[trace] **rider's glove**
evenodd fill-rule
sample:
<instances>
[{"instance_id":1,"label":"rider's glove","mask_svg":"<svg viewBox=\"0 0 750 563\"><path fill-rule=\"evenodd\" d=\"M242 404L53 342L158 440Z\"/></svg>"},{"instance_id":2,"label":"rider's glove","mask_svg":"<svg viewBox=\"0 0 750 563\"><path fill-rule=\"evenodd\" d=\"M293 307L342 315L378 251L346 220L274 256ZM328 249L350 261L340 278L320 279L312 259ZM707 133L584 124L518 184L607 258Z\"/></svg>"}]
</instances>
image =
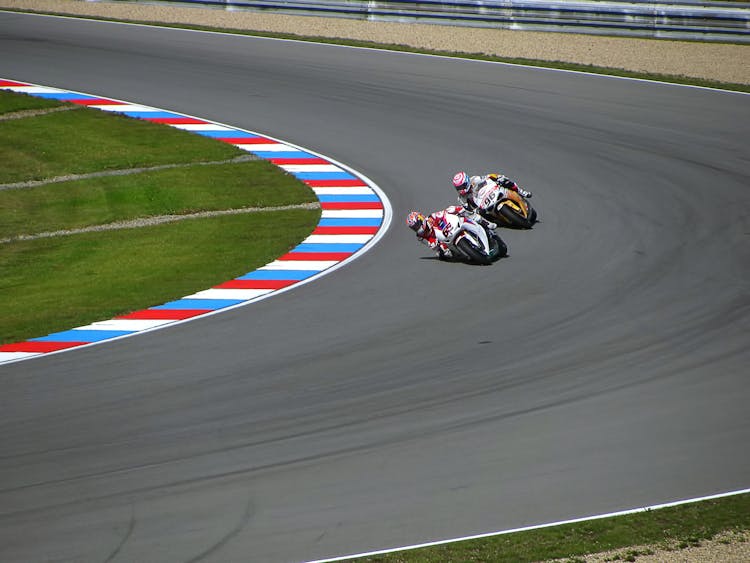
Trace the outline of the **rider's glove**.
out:
<instances>
[{"instance_id":1,"label":"rider's glove","mask_svg":"<svg viewBox=\"0 0 750 563\"><path fill-rule=\"evenodd\" d=\"M518 193L523 197L526 198L530 198L532 197L532 193L529 191L527 191L519 187L518 189Z\"/></svg>"}]
</instances>

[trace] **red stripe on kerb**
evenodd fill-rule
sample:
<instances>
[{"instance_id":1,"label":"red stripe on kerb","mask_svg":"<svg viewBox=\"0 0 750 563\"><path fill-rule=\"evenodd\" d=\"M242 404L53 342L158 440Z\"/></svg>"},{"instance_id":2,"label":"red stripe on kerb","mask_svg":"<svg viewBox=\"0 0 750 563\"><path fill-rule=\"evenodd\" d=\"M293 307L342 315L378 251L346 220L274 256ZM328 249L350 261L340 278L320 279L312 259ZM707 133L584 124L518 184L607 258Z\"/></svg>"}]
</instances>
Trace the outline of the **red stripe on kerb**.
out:
<instances>
[{"instance_id":1,"label":"red stripe on kerb","mask_svg":"<svg viewBox=\"0 0 750 563\"><path fill-rule=\"evenodd\" d=\"M253 137L251 138L243 138L240 144L281 144L277 141L276 141L262 137Z\"/></svg>"},{"instance_id":2,"label":"red stripe on kerb","mask_svg":"<svg viewBox=\"0 0 750 563\"><path fill-rule=\"evenodd\" d=\"M85 99L78 99L64 100L67 102L74 103L78 105L82 105L86 106L93 105L128 105L124 102L122 102L101 98L87 98Z\"/></svg>"},{"instance_id":3,"label":"red stripe on kerb","mask_svg":"<svg viewBox=\"0 0 750 563\"><path fill-rule=\"evenodd\" d=\"M225 143L241 145L248 144L254 144L247 142L254 139L254 138L249 139L245 137L215 137L215 139L225 142Z\"/></svg>"},{"instance_id":4,"label":"red stripe on kerb","mask_svg":"<svg viewBox=\"0 0 750 563\"><path fill-rule=\"evenodd\" d=\"M231 280L214 287L221 289L280 289L295 284L299 280Z\"/></svg>"},{"instance_id":5,"label":"red stripe on kerb","mask_svg":"<svg viewBox=\"0 0 750 563\"><path fill-rule=\"evenodd\" d=\"M208 122L203 120L187 117L159 117L149 118L145 118L145 120L154 122L158 123L171 124L208 124Z\"/></svg>"},{"instance_id":6,"label":"red stripe on kerb","mask_svg":"<svg viewBox=\"0 0 750 563\"><path fill-rule=\"evenodd\" d=\"M70 348L88 344L87 342L59 342L33 341L28 341L12 344L8 344L0 346L0 352L17 352L40 353L46 353Z\"/></svg>"},{"instance_id":7,"label":"red stripe on kerb","mask_svg":"<svg viewBox=\"0 0 750 563\"><path fill-rule=\"evenodd\" d=\"M321 202L321 208L324 210L358 210L381 209L383 208L382 203L378 201L379 202Z\"/></svg>"},{"instance_id":8,"label":"red stripe on kerb","mask_svg":"<svg viewBox=\"0 0 750 563\"><path fill-rule=\"evenodd\" d=\"M179 320L201 315L212 311L210 310L188 309L184 310L176 309L147 309L116 317L119 319L168 319Z\"/></svg>"},{"instance_id":9,"label":"red stripe on kerb","mask_svg":"<svg viewBox=\"0 0 750 563\"><path fill-rule=\"evenodd\" d=\"M284 255L277 260L300 261L314 261L318 260L327 261L339 261L344 260L352 255L352 253L344 252L293 252Z\"/></svg>"},{"instance_id":10,"label":"red stripe on kerb","mask_svg":"<svg viewBox=\"0 0 750 563\"><path fill-rule=\"evenodd\" d=\"M277 165L316 164L330 164L327 160L320 158L315 157L313 158L271 158L265 159Z\"/></svg>"},{"instance_id":11,"label":"red stripe on kerb","mask_svg":"<svg viewBox=\"0 0 750 563\"><path fill-rule=\"evenodd\" d=\"M376 226L342 226L338 227L325 226L321 227L317 227L312 234L376 234L379 228Z\"/></svg>"},{"instance_id":12,"label":"red stripe on kerb","mask_svg":"<svg viewBox=\"0 0 750 563\"><path fill-rule=\"evenodd\" d=\"M0 87L9 87L26 86L30 86L30 84L19 82L7 80L0 80Z\"/></svg>"},{"instance_id":13,"label":"red stripe on kerb","mask_svg":"<svg viewBox=\"0 0 750 563\"><path fill-rule=\"evenodd\" d=\"M304 183L312 187L367 187L367 185L362 181L358 179L334 179L330 180L303 180Z\"/></svg>"}]
</instances>

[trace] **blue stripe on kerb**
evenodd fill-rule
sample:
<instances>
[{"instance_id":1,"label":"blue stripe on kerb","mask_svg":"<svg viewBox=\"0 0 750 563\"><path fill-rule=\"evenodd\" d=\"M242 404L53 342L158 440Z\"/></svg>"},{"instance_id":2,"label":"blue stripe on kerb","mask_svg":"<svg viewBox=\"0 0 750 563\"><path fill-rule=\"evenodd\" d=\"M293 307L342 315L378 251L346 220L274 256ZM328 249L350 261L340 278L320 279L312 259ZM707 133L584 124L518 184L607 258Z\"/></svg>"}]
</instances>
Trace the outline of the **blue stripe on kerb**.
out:
<instances>
[{"instance_id":1,"label":"blue stripe on kerb","mask_svg":"<svg viewBox=\"0 0 750 563\"><path fill-rule=\"evenodd\" d=\"M322 218L319 223L319 226L379 226L383 223L381 218Z\"/></svg>"},{"instance_id":2,"label":"blue stripe on kerb","mask_svg":"<svg viewBox=\"0 0 750 563\"><path fill-rule=\"evenodd\" d=\"M57 342L96 342L130 334L137 331L97 330L69 330L48 335L44 337L30 339L30 340L42 342L46 341Z\"/></svg>"},{"instance_id":3,"label":"blue stripe on kerb","mask_svg":"<svg viewBox=\"0 0 750 563\"><path fill-rule=\"evenodd\" d=\"M152 307L150 308L158 310L165 309L188 310L216 310L224 308L244 302L244 300L222 299L182 299L175 301L169 302L159 306Z\"/></svg>"},{"instance_id":4,"label":"blue stripe on kerb","mask_svg":"<svg viewBox=\"0 0 750 563\"><path fill-rule=\"evenodd\" d=\"M354 195L316 195L321 202L376 202L381 200L374 194L356 194Z\"/></svg>"},{"instance_id":5,"label":"blue stripe on kerb","mask_svg":"<svg viewBox=\"0 0 750 563\"><path fill-rule=\"evenodd\" d=\"M175 113L171 112L159 111L122 111L118 112L130 117L145 119L156 118L181 118L185 116Z\"/></svg>"},{"instance_id":6,"label":"blue stripe on kerb","mask_svg":"<svg viewBox=\"0 0 750 563\"><path fill-rule=\"evenodd\" d=\"M223 130L219 131L215 130L211 130L205 131L198 130L196 131L190 131L200 135L213 138L221 138L225 137L230 138L257 138L257 135L252 134L237 130Z\"/></svg>"},{"instance_id":7,"label":"blue stripe on kerb","mask_svg":"<svg viewBox=\"0 0 750 563\"><path fill-rule=\"evenodd\" d=\"M262 158L267 159L296 158L318 158L313 155L302 151L275 151L257 150L251 149L252 145L244 148Z\"/></svg>"},{"instance_id":8,"label":"blue stripe on kerb","mask_svg":"<svg viewBox=\"0 0 750 563\"><path fill-rule=\"evenodd\" d=\"M69 92L62 92L58 93L36 93L32 96L43 98L61 100L69 100L100 99L93 96L82 95Z\"/></svg>"},{"instance_id":9,"label":"blue stripe on kerb","mask_svg":"<svg viewBox=\"0 0 750 563\"><path fill-rule=\"evenodd\" d=\"M320 252L347 252L351 253L355 252L364 246L364 244L352 243L302 243L292 250L292 252L308 253L313 252L317 253Z\"/></svg>"},{"instance_id":10,"label":"blue stripe on kerb","mask_svg":"<svg viewBox=\"0 0 750 563\"><path fill-rule=\"evenodd\" d=\"M237 278L239 280L302 280L319 273L317 270L257 270Z\"/></svg>"},{"instance_id":11,"label":"blue stripe on kerb","mask_svg":"<svg viewBox=\"0 0 750 563\"><path fill-rule=\"evenodd\" d=\"M293 175L299 179L304 180L328 180L351 179L358 179L354 176L346 172L292 172Z\"/></svg>"}]
</instances>

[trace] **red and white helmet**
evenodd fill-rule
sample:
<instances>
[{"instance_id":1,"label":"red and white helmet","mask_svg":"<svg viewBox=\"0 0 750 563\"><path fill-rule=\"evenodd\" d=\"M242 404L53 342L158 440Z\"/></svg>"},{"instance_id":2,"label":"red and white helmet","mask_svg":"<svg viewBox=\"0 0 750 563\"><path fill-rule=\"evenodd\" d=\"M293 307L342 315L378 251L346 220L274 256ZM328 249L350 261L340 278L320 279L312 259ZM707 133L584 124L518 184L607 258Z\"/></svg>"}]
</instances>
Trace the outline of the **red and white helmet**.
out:
<instances>
[{"instance_id":1,"label":"red and white helmet","mask_svg":"<svg viewBox=\"0 0 750 563\"><path fill-rule=\"evenodd\" d=\"M466 172L460 171L453 176L453 186L462 197L467 194L470 188L471 184L470 178Z\"/></svg>"},{"instance_id":2,"label":"red and white helmet","mask_svg":"<svg viewBox=\"0 0 750 563\"><path fill-rule=\"evenodd\" d=\"M406 221L408 227L416 232L419 237L425 238L429 231L430 227L424 215L418 211L411 211L408 215Z\"/></svg>"}]
</instances>

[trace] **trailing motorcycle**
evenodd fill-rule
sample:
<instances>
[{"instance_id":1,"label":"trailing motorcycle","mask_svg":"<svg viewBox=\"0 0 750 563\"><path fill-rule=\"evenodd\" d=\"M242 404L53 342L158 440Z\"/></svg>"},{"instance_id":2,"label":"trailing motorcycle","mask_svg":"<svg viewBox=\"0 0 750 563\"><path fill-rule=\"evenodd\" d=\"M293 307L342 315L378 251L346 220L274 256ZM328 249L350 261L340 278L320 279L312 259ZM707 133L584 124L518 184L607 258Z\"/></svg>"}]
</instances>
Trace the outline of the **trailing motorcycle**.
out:
<instances>
[{"instance_id":1,"label":"trailing motorcycle","mask_svg":"<svg viewBox=\"0 0 750 563\"><path fill-rule=\"evenodd\" d=\"M487 265L507 255L507 246L501 238L491 229L486 229L478 222L463 214L451 213L450 208L443 211L434 223L434 228L437 240L447 246L453 255L467 262Z\"/></svg>"}]
</instances>

